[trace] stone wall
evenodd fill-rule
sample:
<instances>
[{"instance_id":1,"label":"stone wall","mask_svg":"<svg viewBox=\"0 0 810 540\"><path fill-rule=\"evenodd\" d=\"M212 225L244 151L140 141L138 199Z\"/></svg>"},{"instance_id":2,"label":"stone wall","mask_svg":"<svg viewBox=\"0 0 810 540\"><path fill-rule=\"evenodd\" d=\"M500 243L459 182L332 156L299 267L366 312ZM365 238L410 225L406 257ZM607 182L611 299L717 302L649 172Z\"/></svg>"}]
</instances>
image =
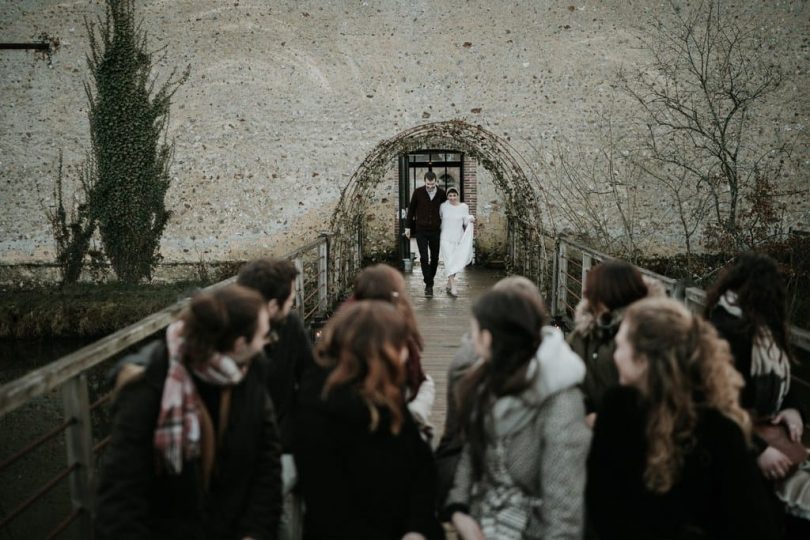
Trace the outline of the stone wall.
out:
<instances>
[{"instance_id":1,"label":"stone wall","mask_svg":"<svg viewBox=\"0 0 810 540\"><path fill-rule=\"evenodd\" d=\"M599 114L613 107L618 127L628 118L627 106L611 86L620 67L631 67L647 59L638 38L652 16L668 9L666 2L612 0L491 2L479 0L323 2L319 1L209 0L148 0L135 3L154 49L166 48L157 72L165 78L173 67L191 64L191 79L175 96L168 134L176 143L173 183L167 201L173 215L160 247L167 262L241 260L268 253L282 253L309 240L325 229L340 192L367 154L380 142L421 123L457 119L480 125L504 139L525 160L542 185L550 185L550 162L558 142L596 152L599 144L595 135ZM103 15L103 1L13 0L0 9L0 34L6 42L31 41L44 32L60 43L50 62L31 51L0 50L0 239L0 263L48 262L54 259L53 243L42 207L49 205L59 149L64 151L67 174L73 178L89 145L85 94L87 39L83 20ZM808 36L808 1L730 2L741 18L754 18L764 34L773 38L773 58L783 63L790 79L761 123L764 137L775 131L793 137L802 167L785 182L808 187ZM678 235L671 218L661 219L657 193L644 193L649 212L644 238L649 249L673 244ZM504 213L485 181L479 185L480 229L505 231ZM389 225L386 203L396 203L396 193L381 185L375 196L376 227ZM794 197L786 221L806 227L809 222L807 197Z\"/></svg>"}]
</instances>

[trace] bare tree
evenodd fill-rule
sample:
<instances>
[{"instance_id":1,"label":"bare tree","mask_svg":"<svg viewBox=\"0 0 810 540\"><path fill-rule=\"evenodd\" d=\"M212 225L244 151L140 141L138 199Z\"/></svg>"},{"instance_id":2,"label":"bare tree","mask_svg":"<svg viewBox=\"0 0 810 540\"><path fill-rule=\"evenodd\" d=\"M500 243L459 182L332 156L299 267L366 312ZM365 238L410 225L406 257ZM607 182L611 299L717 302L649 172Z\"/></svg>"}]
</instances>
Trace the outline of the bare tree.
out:
<instances>
[{"instance_id":1,"label":"bare tree","mask_svg":"<svg viewBox=\"0 0 810 540\"><path fill-rule=\"evenodd\" d=\"M768 48L753 24L740 24L732 8L726 9L721 0L708 0L685 12L670 0L673 16L669 21L657 20L645 44L652 55L652 63L634 73L619 72L621 85L642 108L646 159L641 167L668 189L677 206L688 250L692 250L691 240L702 220L712 216L707 229L717 244L729 242L738 249L749 247L751 236L746 234L751 216L745 206L758 177L764 177L772 188L771 178L778 173L780 158L787 150L783 145L769 146L757 135L755 111L782 83L782 69L767 58Z\"/></svg>"},{"instance_id":2,"label":"bare tree","mask_svg":"<svg viewBox=\"0 0 810 540\"><path fill-rule=\"evenodd\" d=\"M558 143L555 148L552 162L555 172L551 180L557 213L569 224L575 234L596 248L632 260L639 254L638 237L640 202L640 169L627 152L620 149L620 142L614 131L610 112L602 115L598 126L599 148L594 152Z\"/></svg>"}]
</instances>

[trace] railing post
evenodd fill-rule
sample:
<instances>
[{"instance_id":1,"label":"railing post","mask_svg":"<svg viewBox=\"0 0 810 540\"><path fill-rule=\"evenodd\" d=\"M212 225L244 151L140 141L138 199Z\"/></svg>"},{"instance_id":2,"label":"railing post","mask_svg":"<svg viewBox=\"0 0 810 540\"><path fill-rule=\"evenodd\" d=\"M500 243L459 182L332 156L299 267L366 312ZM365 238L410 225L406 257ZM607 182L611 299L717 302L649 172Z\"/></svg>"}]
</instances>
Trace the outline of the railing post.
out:
<instances>
[{"instance_id":1,"label":"railing post","mask_svg":"<svg viewBox=\"0 0 810 540\"><path fill-rule=\"evenodd\" d=\"M302 259L300 257L296 257L293 262L298 274L295 279L296 291L296 309L302 322L306 312L304 304L304 300L305 296L304 291L304 272Z\"/></svg>"},{"instance_id":2,"label":"railing post","mask_svg":"<svg viewBox=\"0 0 810 540\"><path fill-rule=\"evenodd\" d=\"M322 316L326 314L328 307L328 269L329 248L328 244L329 238L325 232L320 235L321 240L318 249L318 312Z\"/></svg>"},{"instance_id":3,"label":"railing post","mask_svg":"<svg viewBox=\"0 0 810 540\"><path fill-rule=\"evenodd\" d=\"M558 317L557 297L559 257L560 237L555 238L554 253L552 264L552 281L550 291L549 299L551 314L552 317Z\"/></svg>"},{"instance_id":4,"label":"railing post","mask_svg":"<svg viewBox=\"0 0 810 540\"><path fill-rule=\"evenodd\" d=\"M556 300L558 304L558 308L557 315L562 315L566 313L567 297L567 275L568 269L567 246L561 239L558 244L557 255L557 277Z\"/></svg>"},{"instance_id":5,"label":"railing post","mask_svg":"<svg viewBox=\"0 0 810 540\"><path fill-rule=\"evenodd\" d=\"M584 296L585 284L587 275L593 265L593 259L592 255L583 251L582 254L581 284L581 290L580 297Z\"/></svg>"},{"instance_id":6,"label":"railing post","mask_svg":"<svg viewBox=\"0 0 810 540\"><path fill-rule=\"evenodd\" d=\"M677 300L686 303L686 285L684 281L680 280L674 284L672 292L672 297Z\"/></svg>"},{"instance_id":7,"label":"railing post","mask_svg":"<svg viewBox=\"0 0 810 540\"><path fill-rule=\"evenodd\" d=\"M63 406L67 420L76 420L73 424L66 429L66 446L68 467L77 463L78 467L69 475L69 483L73 508L82 511L78 521L80 532L79 537L93 539L93 518L95 483L93 445L89 400L86 375L82 374L66 381L62 387Z\"/></svg>"}]
</instances>

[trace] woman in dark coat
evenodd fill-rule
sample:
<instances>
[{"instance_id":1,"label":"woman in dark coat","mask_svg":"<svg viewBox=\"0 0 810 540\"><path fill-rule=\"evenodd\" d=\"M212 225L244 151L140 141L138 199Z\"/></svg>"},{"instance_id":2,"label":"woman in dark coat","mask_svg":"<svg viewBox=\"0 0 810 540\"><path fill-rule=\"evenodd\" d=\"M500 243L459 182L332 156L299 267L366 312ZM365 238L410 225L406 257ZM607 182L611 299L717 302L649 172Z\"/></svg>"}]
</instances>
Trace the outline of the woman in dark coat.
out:
<instances>
[{"instance_id":1,"label":"woman in dark coat","mask_svg":"<svg viewBox=\"0 0 810 540\"><path fill-rule=\"evenodd\" d=\"M435 470L430 447L421 439L417 426L405 405L403 363L407 357L408 328L400 313L389 303L378 301L357 301L342 308L327 324L316 347L316 361L321 367L304 374L294 421L293 449L305 506L304 539L366 539L370 540L443 538L443 532L434 514Z\"/></svg>"},{"instance_id":2,"label":"woman in dark coat","mask_svg":"<svg viewBox=\"0 0 810 540\"><path fill-rule=\"evenodd\" d=\"M196 296L179 320L167 327L166 337L143 348L137 361L125 362L119 377L111 439L103 459L96 523L96 538L237 539L276 539L281 505L280 443L272 406L265 390L261 367L254 359L263 346L269 329L268 314L260 294L235 284L212 292ZM133 370L138 374L124 381Z\"/></svg>"},{"instance_id":3,"label":"woman in dark coat","mask_svg":"<svg viewBox=\"0 0 810 540\"><path fill-rule=\"evenodd\" d=\"M721 335L730 345L737 369L746 382L741 395L741 404L759 424L782 425L790 439L797 442L801 441L807 416L806 405L802 404L791 383L791 353L788 341L786 314L786 292L784 282L775 261L765 254L745 253L736 258L707 293L706 314ZM789 520L789 528L800 528L805 532L795 537L810 538L810 463L793 463L785 453L755 436L758 465L763 475L774 483L776 495L788 506L788 511L802 521Z\"/></svg>"},{"instance_id":4,"label":"woman in dark coat","mask_svg":"<svg viewBox=\"0 0 810 540\"><path fill-rule=\"evenodd\" d=\"M779 538L765 486L749 451L750 419L737 400L743 380L733 368L728 348L710 325L672 299L646 299L629 307L616 337L615 361L621 385L607 392L594 429L594 436L588 461L586 497L593 526L600 540L701 539L766 540Z\"/></svg>"},{"instance_id":5,"label":"woman in dark coat","mask_svg":"<svg viewBox=\"0 0 810 540\"><path fill-rule=\"evenodd\" d=\"M577 306L575 312L574 329L568 338L569 346L584 360L586 367L585 379L581 386L585 397L585 407L589 425L593 425L595 414L601 404L602 397L607 390L618 383L618 375L613 360L613 354L615 347L614 339L624 315L626 307L641 298L666 295L663 287L658 281L644 278L635 266L627 262L619 260L608 260L591 269L588 273L584 285L583 298Z\"/></svg>"}]
</instances>

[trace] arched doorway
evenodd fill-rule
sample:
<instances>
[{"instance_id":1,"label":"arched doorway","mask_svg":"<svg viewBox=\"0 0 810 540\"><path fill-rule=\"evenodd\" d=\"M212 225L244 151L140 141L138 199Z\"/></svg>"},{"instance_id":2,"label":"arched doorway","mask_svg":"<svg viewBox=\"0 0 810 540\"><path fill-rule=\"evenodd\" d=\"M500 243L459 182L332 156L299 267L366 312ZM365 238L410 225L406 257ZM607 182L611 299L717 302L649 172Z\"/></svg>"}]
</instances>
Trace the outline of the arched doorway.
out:
<instances>
[{"instance_id":1,"label":"arched doorway","mask_svg":"<svg viewBox=\"0 0 810 540\"><path fill-rule=\"evenodd\" d=\"M348 283L359 265L362 252L363 218L369 203L368 193L382 181L392 162L412 153L429 149L442 149L471 156L490 173L496 188L502 196L512 242L519 238L527 249L543 249L531 245L530 238L539 239L544 231L541 185L526 160L505 140L479 126L456 120L418 125L379 143L366 157L344 188L331 220L331 229L334 234L332 249L342 265L341 275ZM515 249L510 249L511 265L517 270L541 280L542 268L546 259L544 254L532 257L525 255L523 265L516 259Z\"/></svg>"}]
</instances>

